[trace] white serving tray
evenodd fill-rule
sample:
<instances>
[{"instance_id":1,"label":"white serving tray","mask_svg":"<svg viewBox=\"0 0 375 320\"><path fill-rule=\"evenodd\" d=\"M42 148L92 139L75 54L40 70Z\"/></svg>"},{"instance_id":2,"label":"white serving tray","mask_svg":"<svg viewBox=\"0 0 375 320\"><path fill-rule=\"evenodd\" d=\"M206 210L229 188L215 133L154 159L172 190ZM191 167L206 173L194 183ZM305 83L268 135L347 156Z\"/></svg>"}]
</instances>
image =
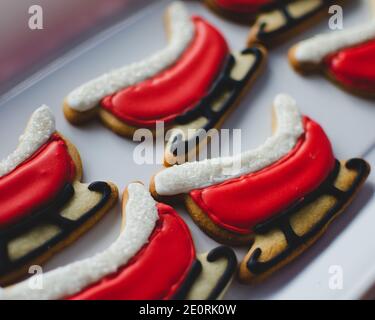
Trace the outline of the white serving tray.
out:
<instances>
[{"instance_id":1,"label":"white serving tray","mask_svg":"<svg viewBox=\"0 0 375 320\"><path fill-rule=\"evenodd\" d=\"M117 136L96 122L78 129L68 124L62 113L61 105L66 94L79 84L110 69L139 60L165 45L165 38L162 21L163 10L170 1L161 1L145 8L130 18L104 31L71 51L11 91L0 99L0 116L1 156L5 156L14 149L28 119L33 110L42 104L50 105L56 115L58 130L74 142L80 151L84 163L85 181L110 180L116 183L122 191L130 181L141 180L147 185L151 176L160 168L160 164L139 166L133 162L133 151L135 143ZM337 299L371 297L375 296L368 292L375 282L375 241L373 234L375 227L375 199L374 195L375 175L372 174L365 186L349 209L330 227L326 235L304 254L264 283L256 286L245 286L234 282L226 295L226 299ZM286 54L289 47L296 41L320 32L328 31L327 23L323 23L271 52L269 64L265 73L237 109L225 123L224 128L242 128L242 140L246 148L252 148L263 142L270 133L270 120L272 99L277 93L284 92L292 94L297 100L302 111L315 119L324 127L332 142L337 157L341 159L364 156L375 168L375 106L373 102L350 96L319 76L303 78L294 73L288 65ZM120 205L118 204L101 222L74 244L50 260L44 267L46 271L92 255L106 248L118 235L120 228ZM233 49L240 50L244 48L248 27L226 21L213 14L197 1L185 1L191 12L202 15L223 31ZM345 10L345 26L354 25L370 17L366 0L356 1ZM206 251L218 244L206 236L194 225L184 209L179 206L178 211L190 226L198 251ZM343 268L343 290L333 290L329 288L329 267L336 264ZM246 249L237 249L239 260L245 255Z\"/></svg>"}]
</instances>

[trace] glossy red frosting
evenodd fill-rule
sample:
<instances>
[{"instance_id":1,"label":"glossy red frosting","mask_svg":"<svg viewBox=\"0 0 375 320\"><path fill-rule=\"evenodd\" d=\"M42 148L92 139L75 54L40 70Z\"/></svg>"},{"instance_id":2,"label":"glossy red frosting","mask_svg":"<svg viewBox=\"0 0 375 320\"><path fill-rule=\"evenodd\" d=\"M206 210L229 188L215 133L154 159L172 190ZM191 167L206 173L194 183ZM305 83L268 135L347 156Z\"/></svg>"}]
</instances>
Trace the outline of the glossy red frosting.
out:
<instances>
[{"instance_id":1,"label":"glossy red frosting","mask_svg":"<svg viewBox=\"0 0 375 320\"><path fill-rule=\"evenodd\" d=\"M247 234L251 233L254 226L280 213L305 196L316 189L327 177L334 167L335 160L329 140L321 127L311 119L304 118L305 133L291 152L274 164L259 171L245 175L235 179L231 179L223 183L190 192L192 199L216 224L225 229L239 233Z\"/></svg>"},{"instance_id":2,"label":"glossy red frosting","mask_svg":"<svg viewBox=\"0 0 375 320\"><path fill-rule=\"evenodd\" d=\"M125 266L119 269L119 271L104 278L99 282L91 286L79 293L69 298L75 300L137 300L141 299L152 300L171 299L184 282L196 257L194 245L189 231L186 225L183 221L171 207L163 204L158 204L159 220L148 242L132 260Z\"/></svg>"},{"instance_id":3,"label":"glossy red frosting","mask_svg":"<svg viewBox=\"0 0 375 320\"><path fill-rule=\"evenodd\" d=\"M226 10L231 11L238 13L255 13L259 11L262 7L271 3L275 2L275 0L214 0L216 5Z\"/></svg>"},{"instance_id":4,"label":"glossy red frosting","mask_svg":"<svg viewBox=\"0 0 375 320\"><path fill-rule=\"evenodd\" d=\"M69 154L65 142L55 133L48 142L44 145L29 159L20 165L10 173L0 178L0 201L1 205L0 216L0 228L4 227L17 221L43 207L55 198L62 189L66 183L73 181L75 173L75 166Z\"/></svg>"},{"instance_id":5,"label":"glossy red frosting","mask_svg":"<svg viewBox=\"0 0 375 320\"><path fill-rule=\"evenodd\" d=\"M334 54L328 56L325 60L329 73L338 81L353 88L366 91L375 92L375 38L374 40L352 47L344 49Z\"/></svg>"},{"instance_id":6,"label":"glossy red frosting","mask_svg":"<svg viewBox=\"0 0 375 320\"><path fill-rule=\"evenodd\" d=\"M204 20L198 17L193 17L193 21L195 26L195 36L188 48L173 66L154 77L133 86L129 87L103 99L101 103L102 107L120 119L128 124L139 127L152 126L158 121L170 122L179 115L192 108L206 95L221 69L229 51L227 44L220 32Z\"/></svg>"}]
</instances>

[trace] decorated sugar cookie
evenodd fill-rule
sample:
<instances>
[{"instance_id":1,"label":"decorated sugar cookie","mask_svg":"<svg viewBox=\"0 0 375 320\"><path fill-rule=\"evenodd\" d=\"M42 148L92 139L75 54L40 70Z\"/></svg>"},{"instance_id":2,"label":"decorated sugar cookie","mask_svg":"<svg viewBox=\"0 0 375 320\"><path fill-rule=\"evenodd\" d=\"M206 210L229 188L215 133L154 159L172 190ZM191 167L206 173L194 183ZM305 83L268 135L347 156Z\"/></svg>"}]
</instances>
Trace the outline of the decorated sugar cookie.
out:
<instances>
[{"instance_id":1,"label":"decorated sugar cookie","mask_svg":"<svg viewBox=\"0 0 375 320\"><path fill-rule=\"evenodd\" d=\"M3 289L0 293L0 298L7 299L50 299L95 300L110 299L114 300L155 299L219 299L230 281L237 266L237 261L234 253L229 247L218 247L207 254L196 255L194 244L187 226L174 210L169 206L155 202L145 187L139 183L131 183L124 193L123 202L123 225L121 233L117 240L107 249L89 258L67 265L44 274L43 281L43 288L39 290L31 290L26 281Z\"/></svg>"},{"instance_id":2,"label":"decorated sugar cookie","mask_svg":"<svg viewBox=\"0 0 375 320\"><path fill-rule=\"evenodd\" d=\"M181 195L189 212L194 220L207 234L221 242L235 244L252 245L241 265L240 278L247 283L261 280L297 256L322 235L331 221L347 207L369 174L370 167L363 159L352 159L345 161L336 161L329 139L318 123L306 116L301 115L294 100L289 95L278 95L274 101L275 127L274 135L257 148L232 157L216 158L198 162L192 162L164 169L153 177L150 188L154 197L166 199Z\"/></svg>"},{"instance_id":3,"label":"decorated sugar cookie","mask_svg":"<svg viewBox=\"0 0 375 320\"><path fill-rule=\"evenodd\" d=\"M362 96L375 98L375 19L355 28L348 27L341 31L316 36L310 39L301 42L295 45L289 52L289 58L290 62L295 69L302 73L317 72L321 71L330 79L349 91Z\"/></svg>"},{"instance_id":4,"label":"decorated sugar cookie","mask_svg":"<svg viewBox=\"0 0 375 320\"><path fill-rule=\"evenodd\" d=\"M131 137L138 128L149 128L154 131L157 122L164 122L166 129L177 128L184 133L189 129L209 129L220 126L226 117L260 73L266 58L265 50L257 45L238 53L231 53L226 41L220 32L204 19L196 16L190 17L182 2L175 2L170 5L166 13L167 28L169 36L169 45L144 60L114 70L84 84L71 92L65 99L64 112L67 119L74 124L80 124L98 116L105 125L120 135ZM173 164L176 157L175 151L180 143L196 142L196 135L175 134L171 135L165 158ZM186 148L186 153L195 152L190 148Z\"/></svg>"},{"instance_id":5,"label":"decorated sugar cookie","mask_svg":"<svg viewBox=\"0 0 375 320\"><path fill-rule=\"evenodd\" d=\"M328 16L328 8L332 5L340 5L346 2L342 0L297 0L287 1L282 0L278 1L269 1L271 3L264 12L258 15L253 25L252 25L248 39L248 44L261 43L269 47L279 44L288 38L297 34L317 22L322 18ZM244 2L251 2L253 1L248 1L244 0Z\"/></svg>"},{"instance_id":6,"label":"decorated sugar cookie","mask_svg":"<svg viewBox=\"0 0 375 320\"><path fill-rule=\"evenodd\" d=\"M102 182L95 182L88 185L80 182L82 175L82 165L79 154L74 145L56 131L54 117L49 108L44 106L34 112L20 141L16 150L0 162L0 201L1 205L0 220L0 281L2 285L10 283L20 277L27 275L30 266L42 264L53 255L75 240L96 223L114 204L118 197L117 189L112 183Z\"/></svg>"}]
</instances>

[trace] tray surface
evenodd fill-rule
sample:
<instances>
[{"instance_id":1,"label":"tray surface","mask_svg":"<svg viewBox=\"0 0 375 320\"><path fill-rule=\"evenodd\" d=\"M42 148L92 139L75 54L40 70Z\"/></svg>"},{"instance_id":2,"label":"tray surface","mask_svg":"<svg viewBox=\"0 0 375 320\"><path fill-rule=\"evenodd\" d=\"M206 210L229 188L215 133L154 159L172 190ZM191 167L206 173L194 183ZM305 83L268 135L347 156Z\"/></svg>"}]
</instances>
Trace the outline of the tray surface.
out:
<instances>
[{"instance_id":1,"label":"tray surface","mask_svg":"<svg viewBox=\"0 0 375 320\"><path fill-rule=\"evenodd\" d=\"M80 128L69 125L62 114L62 101L69 91L85 81L108 70L139 60L165 45L165 38L162 21L163 10L170 1L161 1L143 9L128 19L106 30L72 50L0 99L0 135L2 139L0 156L4 157L16 147L17 140L33 110L42 104L50 105L56 116L58 129L78 147L84 164L84 181L107 180L115 182L121 191L130 181L139 180L148 185L151 176L160 168L161 164L139 165L133 162L134 142L117 136L96 122ZM328 23L324 22L272 51L266 71L233 114L225 121L224 128L241 128L243 148L252 148L263 142L270 133L271 104L275 95L281 92L288 93L295 97L302 112L317 120L325 129L331 140L337 158L365 157L375 168L375 103L352 96L342 91L318 75L304 78L294 73L288 63L286 56L288 48L297 41L317 33L328 31ZM331 225L326 235L302 256L262 284L250 287L234 282L226 295L226 299L328 299L361 298L375 282L375 242L371 237L375 223L375 176L373 172L367 183L349 209ZM118 204L96 227L71 246L50 260L44 267L46 271L92 255L104 249L118 236L120 225L120 205ZM243 50L249 28L226 21L213 14L196 1L186 1L189 11L203 16L224 32L232 49ZM360 0L346 8L344 20L345 26L349 27L369 18L369 11L365 0ZM197 229L182 206L176 208L190 226L198 251L208 250L218 244ZM329 288L330 266L341 266L343 271L343 290L333 290ZM235 249L240 259L246 253L245 249Z\"/></svg>"}]
</instances>

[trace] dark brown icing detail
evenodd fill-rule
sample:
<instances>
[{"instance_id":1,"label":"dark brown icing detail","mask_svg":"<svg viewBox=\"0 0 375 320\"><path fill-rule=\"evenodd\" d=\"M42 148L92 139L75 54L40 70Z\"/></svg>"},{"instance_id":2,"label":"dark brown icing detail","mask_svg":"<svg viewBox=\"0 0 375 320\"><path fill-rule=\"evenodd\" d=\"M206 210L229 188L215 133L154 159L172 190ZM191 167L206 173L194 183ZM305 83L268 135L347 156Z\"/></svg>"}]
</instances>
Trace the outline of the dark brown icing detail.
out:
<instances>
[{"instance_id":1,"label":"dark brown icing detail","mask_svg":"<svg viewBox=\"0 0 375 320\"><path fill-rule=\"evenodd\" d=\"M225 246L221 246L214 249L208 254L207 259L208 262L214 262L220 259L225 258L227 261L227 266L223 274L215 287L207 298L207 300L214 300L218 299L220 295L226 287L230 281L237 268L237 258L234 252L231 248Z\"/></svg>"},{"instance_id":2,"label":"dark brown icing detail","mask_svg":"<svg viewBox=\"0 0 375 320\"><path fill-rule=\"evenodd\" d=\"M62 209L74 195L74 187L70 184L66 184L58 197L45 208L31 215L12 226L0 231L0 277L4 276L9 273L23 266L41 256L51 248L68 237L97 213L109 200L112 192L110 186L104 182L94 182L87 187L91 192L99 192L102 196L100 200L94 207L84 214L77 220L70 220L63 217L60 213ZM61 231L55 236L37 248L31 251L24 256L13 261L9 257L7 247L10 241L31 230L42 223L46 223L59 227Z\"/></svg>"},{"instance_id":3,"label":"dark brown icing detail","mask_svg":"<svg viewBox=\"0 0 375 320\"><path fill-rule=\"evenodd\" d=\"M176 300L185 300L190 290L201 273L202 271L202 265L200 261L199 260L195 260L184 282L175 295L174 295L173 299Z\"/></svg>"},{"instance_id":4,"label":"dark brown icing detail","mask_svg":"<svg viewBox=\"0 0 375 320\"><path fill-rule=\"evenodd\" d=\"M234 252L231 248L224 246L219 246L210 251L207 256L207 261L211 263L223 258L227 260L227 264L226 268L224 272L221 276L216 285L212 290L206 299L207 300L216 300L227 286L231 280L236 270L237 266L237 260L236 256ZM185 281L178 291L174 297L175 300L184 300L195 283L202 271L202 265L200 261L196 260L193 264L189 273Z\"/></svg>"},{"instance_id":5,"label":"dark brown icing detail","mask_svg":"<svg viewBox=\"0 0 375 320\"><path fill-rule=\"evenodd\" d=\"M255 275L262 274L278 264L285 259L294 251L299 247L307 242L319 233L325 226L344 206L354 194L358 187L362 184L369 174L370 170L369 166L364 160L355 158L346 162L346 168L357 171L357 176L355 180L348 190L344 192L333 185L340 171L340 163L337 161L334 169L330 175L315 192L311 193L280 214L276 217L256 226L254 230L257 234L264 234L273 229L279 229L284 233L288 246L284 251L269 261L263 262L258 261L262 252L259 247L254 250L247 263L247 267L250 272ZM331 195L337 199L336 203L314 227L302 236L297 235L292 228L290 224L290 217L304 207L318 199L323 195Z\"/></svg>"},{"instance_id":6,"label":"dark brown icing detail","mask_svg":"<svg viewBox=\"0 0 375 320\"><path fill-rule=\"evenodd\" d=\"M213 85L209 93L201 101L197 106L176 118L176 124L180 124L183 125L188 124L197 119L203 117L207 119L207 124L203 127L189 140L184 140L181 134L177 134L171 144L169 152L176 156L179 150L185 150L185 153L197 147L197 144L200 139L205 136L206 132L211 129L214 128L223 116L238 98L249 81L258 70L262 62L265 57L260 49L255 47L242 50L241 55L252 55L255 57L255 61L252 66L247 72L243 79L239 81L231 78L231 72L235 64L235 59L231 54L228 58L222 71ZM224 92L229 92L228 96L223 103L222 107L217 112L212 109L214 103ZM180 146L184 143L184 147Z\"/></svg>"}]
</instances>

